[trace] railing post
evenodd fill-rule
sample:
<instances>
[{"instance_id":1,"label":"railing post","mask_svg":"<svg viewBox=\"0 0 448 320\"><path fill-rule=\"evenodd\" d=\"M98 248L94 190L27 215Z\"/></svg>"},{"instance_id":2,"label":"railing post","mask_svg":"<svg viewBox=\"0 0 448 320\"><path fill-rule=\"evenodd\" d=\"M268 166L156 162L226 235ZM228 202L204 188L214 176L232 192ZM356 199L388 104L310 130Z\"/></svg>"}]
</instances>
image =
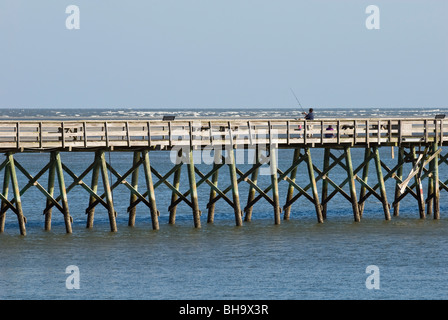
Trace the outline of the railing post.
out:
<instances>
[{"instance_id":1,"label":"railing post","mask_svg":"<svg viewBox=\"0 0 448 320\"><path fill-rule=\"evenodd\" d=\"M16 148L19 149L20 147L20 122L16 122Z\"/></svg>"},{"instance_id":2,"label":"railing post","mask_svg":"<svg viewBox=\"0 0 448 320\"><path fill-rule=\"evenodd\" d=\"M370 123L369 125L369 120L366 120L366 143L367 147L370 147L370 131L369 133L370 129L369 131L370 127L369 129Z\"/></svg>"},{"instance_id":3,"label":"railing post","mask_svg":"<svg viewBox=\"0 0 448 320\"><path fill-rule=\"evenodd\" d=\"M378 120L377 138L378 140L377 142L378 146L381 145L381 120Z\"/></svg>"},{"instance_id":4,"label":"railing post","mask_svg":"<svg viewBox=\"0 0 448 320\"><path fill-rule=\"evenodd\" d=\"M65 131L64 122L61 122L61 133L62 147L64 150L65 146Z\"/></svg>"}]
</instances>

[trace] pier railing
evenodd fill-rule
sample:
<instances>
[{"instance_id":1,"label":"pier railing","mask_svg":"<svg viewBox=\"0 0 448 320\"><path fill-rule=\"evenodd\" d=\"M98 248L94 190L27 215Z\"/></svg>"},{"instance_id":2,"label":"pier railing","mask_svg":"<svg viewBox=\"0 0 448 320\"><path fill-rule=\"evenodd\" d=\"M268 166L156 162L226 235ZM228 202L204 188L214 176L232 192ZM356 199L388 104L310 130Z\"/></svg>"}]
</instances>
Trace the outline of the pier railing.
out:
<instances>
[{"instance_id":1,"label":"pier railing","mask_svg":"<svg viewBox=\"0 0 448 320\"><path fill-rule=\"evenodd\" d=\"M209 145L224 145L245 146L257 144L276 144L280 146L296 145L333 144L367 145L374 144L386 144L399 145L403 143L428 143L436 140L441 144L448 139L448 126L442 119L411 119L326 119L310 121L300 120L265 120L261 119L251 120L185 120L163 121L159 120L99 121L0 121L0 149L25 149L29 148L48 149L60 148L65 149L77 149L105 147L109 148L152 147L169 148L176 146L188 145L200 148Z\"/></svg>"}]
</instances>

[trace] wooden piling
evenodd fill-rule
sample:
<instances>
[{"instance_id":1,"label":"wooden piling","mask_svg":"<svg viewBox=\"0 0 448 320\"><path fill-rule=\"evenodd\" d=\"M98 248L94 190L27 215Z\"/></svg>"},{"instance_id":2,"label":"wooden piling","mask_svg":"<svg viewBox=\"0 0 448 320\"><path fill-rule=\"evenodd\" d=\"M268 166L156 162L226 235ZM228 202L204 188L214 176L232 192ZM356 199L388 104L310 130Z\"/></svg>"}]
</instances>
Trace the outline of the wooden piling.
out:
<instances>
[{"instance_id":1,"label":"wooden piling","mask_svg":"<svg viewBox=\"0 0 448 320\"><path fill-rule=\"evenodd\" d=\"M48 192L53 198L55 184L55 180L56 168L55 157L52 152L50 155L50 163L48 177ZM50 207L51 203L51 199L47 199L46 202L46 208L50 208L44 211L45 219L45 223L44 227L46 231L50 231L51 230L52 208Z\"/></svg>"},{"instance_id":2,"label":"wooden piling","mask_svg":"<svg viewBox=\"0 0 448 320\"><path fill-rule=\"evenodd\" d=\"M60 191L62 207L63 209L64 221L67 233L72 233L72 219L69 212L69 208L68 203L66 190L64 177L63 172L62 164L59 152L54 152L53 155L55 163L57 176L58 180L58 183Z\"/></svg>"},{"instance_id":3,"label":"wooden piling","mask_svg":"<svg viewBox=\"0 0 448 320\"><path fill-rule=\"evenodd\" d=\"M98 190L98 183L100 171L101 163L101 152L96 151L94 161L92 172L91 183L91 190L96 194ZM86 228L90 229L94 226L94 221L95 207L91 207L95 201L95 197L91 194L90 193L89 200L89 205L90 209L86 212L87 214L87 219Z\"/></svg>"},{"instance_id":4,"label":"wooden piling","mask_svg":"<svg viewBox=\"0 0 448 320\"><path fill-rule=\"evenodd\" d=\"M289 184L287 191L286 203L288 203L292 198L294 194L294 186L291 184ZM292 163L294 166L294 164L300 157L300 148L295 148L294 151ZM291 206L287 206L284 210L284 220L289 220L290 218ZM291 181L295 182L297 173L297 166L296 166L292 169L290 177ZM325 159L324 162L325 164Z\"/></svg>"},{"instance_id":5,"label":"wooden piling","mask_svg":"<svg viewBox=\"0 0 448 320\"><path fill-rule=\"evenodd\" d=\"M100 167L103 184L104 189L106 197L107 206L109 219L110 228L111 232L115 232L117 231L117 227L116 223L114 206L113 201L113 197L111 189L110 184L107 167L104 150L100 150Z\"/></svg>"},{"instance_id":6,"label":"wooden piling","mask_svg":"<svg viewBox=\"0 0 448 320\"><path fill-rule=\"evenodd\" d=\"M139 166L137 166L132 173L131 182L132 187L136 190L138 190L139 170ZM132 206L129 210L129 213L128 226L132 227L135 226L136 210L136 206ZM141 155L140 151L134 151L133 156L133 166L135 166L139 163L141 156ZM138 199L138 196L132 192L131 191L130 198L130 205Z\"/></svg>"},{"instance_id":7,"label":"wooden piling","mask_svg":"<svg viewBox=\"0 0 448 320\"><path fill-rule=\"evenodd\" d=\"M4 173L3 189L2 193L3 195L7 200L9 191L10 175L10 171L6 164L6 167ZM1 203L0 224L0 232L4 232L5 227L6 213L6 209L7 205L2 199Z\"/></svg>"},{"instance_id":8,"label":"wooden piling","mask_svg":"<svg viewBox=\"0 0 448 320\"><path fill-rule=\"evenodd\" d=\"M400 201L397 201L401 194L400 187L399 185L403 178L404 155L404 148L405 147L401 146L398 149L398 166L396 175L398 179L396 180L395 187L394 199L393 212L393 216L399 217L400 204Z\"/></svg>"},{"instance_id":9,"label":"wooden piling","mask_svg":"<svg viewBox=\"0 0 448 320\"><path fill-rule=\"evenodd\" d=\"M421 179L421 175L416 173L415 178L415 184L417 199L418 204L419 216L422 220L426 217L425 212L425 203L424 199L423 190ZM417 156L415 148L415 146L411 147L412 158L413 156L414 165L416 164Z\"/></svg>"},{"instance_id":10,"label":"wooden piling","mask_svg":"<svg viewBox=\"0 0 448 320\"><path fill-rule=\"evenodd\" d=\"M368 181L370 158L371 151L370 147L366 147L368 148L365 148L364 157L364 164L362 176L362 179L366 185ZM363 199L366 193L366 186L363 184L361 184L360 193L359 199ZM366 202L363 202L359 204L359 213L360 217L362 217L364 209L365 203Z\"/></svg>"},{"instance_id":11,"label":"wooden piling","mask_svg":"<svg viewBox=\"0 0 448 320\"><path fill-rule=\"evenodd\" d=\"M381 200L385 217L385 220L391 220L389 208L389 204L387 200L387 196L386 189L382 172L380 156L378 147L374 147L374 151L375 157L374 155L376 169L377 177L379 185L381 197L382 200Z\"/></svg>"},{"instance_id":12,"label":"wooden piling","mask_svg":"<svg viewBox=\"0 0 448 320\"><path fill-rule=\"evenodd\" d=\"M355 222L359 222L360 220L359 208L357 200L355 181L353 170L350 148L351 147L344 147L344 149L346 160L346 165L348 177L348 181L350 190L350 195L352 204L354 219Z\"/></svg>"},{"instance_id":13,"label":"wooden piling","mask_svg":"<svg viewBox=\"0 0 448 320\"><path fill-rule=\"evenodd\" d=\"M319 223L323 223L323 217L320 203L318 195L318 192L314 171L311 155L310 148L305 149L307 165L309 178L312 190L317 220Z\"/></svg>"},{"instance_id":14,"label":"wooden piling","mask_svg":"<svg viewBox=\"0 0 448 320\"><path fill-rule=\"evenodd\" d=\"M256 190L251 184L249 187L247 202L247 205L245 211L245 217L244 221L251 221L252 219L253 206L249 204L254 200L256 194ZM255 184L257 184L258 180L259 168L260 158L258 145L256 145L255 148L254 152L254 156L253 167L256 167L254 171L252 172L250 180Z\"/></svg>"},{"instance_id":15,"label":"wooden piling","mask_svg":"<svg viewBox=\"0 0 448 320\"><path fill-rule=\"evenodd\" d=\"M273 145L271 143L269 151L269 159L271 180L272 190L272 197L274 209L274 221L276 225L280 224L280 217L281 211L279 197L278 179L277 168L277 156L276 154L278 149Z\"/></svg>"},{"instance_id":16,"label":"wooden piling","mask_svg":"<svg viewBox=\"0 0 448 320\"><path fill-rule=\"evenodd\" d=\"M233 200L233 204L235 219L236 226L242 226L242 214L241 212L240 201L238 183L237 175L236 170L236 165L235 161L234 150L233 148L228 148L230 149L227 149L229 164L228 162L230 178L231 183Z\"/></svg>"},{"instance_id":17,"label":"wooden piling","mask_svg":"<svg viewBox=\"0 0 448 320\"><path fill-rule=\"evenodd\" d=\"M434 174L435 170L434 163L435 163L434 158L429 164L429 172L427 179L428 179L427 184L427 199L433 199L434 195ZM430 217L433 213L433 201L427 201L426 204L426 214ZM435 152L434 147L434 143L432 143L430 148L431 152Z\"/></svg>"},{"instance_id":18,"label":"wooden piling","mask_svg":"<svg viewBox=\"0 0 448 320\"><path fill-rule=\"evenodd\" d=\"M26 234L25 220L26 220L23 214L20 192L20 191L17 178L15 166L14 162L14 158L12 153L7 153L7 157L9 161L8 166L10 172L11 182L15 200L16 206L16 215L17 215L20 232L21 235L25 236Z\"/></svg>"},{"instance_id":19,"label":"wooden piling","mask_svg":"<svg viewBox=\"0 0 448 320\"><path fill-rule=\"evenodd\" d=\"M201 228L201 224L200 217L201 213L199 208L198 199L197 187L196 182L195 171L195 167L193 153L193 147L190 146L188 153L188 159L187 168L190 190L191 199L193 215L194 227L197 228Z\"/></svg>"},{"instance_id":20,"label":"wooden piling","mask_svg":"<svg viewBox=\"0 0 448 320\"><path fill-rule=\"evenodd\" d=\"M322 204L323 202L322 209L322 216L324 220L327 218L327 204L325 200L326 200L328 192L328 181L326 177L327 177L329 173L327 173L321 178L323 179L322 184ZM329 167L330 157L330 152L331 152L330 148L325 148L324 151L323 168L323 172L324 172L328 171Z\"/></svg>"},{"instance_id":21,"label":"wooden piling","mask_svg":"<svg viewBox=\"0 0 448 320\"><path fill-rule=\"evenodd\" d=\"M222 149L215 146L214 151L214 155L212 181L211 181L214 186L217 187L218 185L219 170L222 159ZM207 223L214 223L215 203L213 200L216 196L217 192L214 188L210 188L209 201L210 205L208 207Z\"/></svg>"},{"instance_id":22,"label":"wooden piling","mask_svg":"<svg viewBox=\"0 0 448 320\"><path fill-rule=\"evenodd\" d=\"M144 150L142 153L144 167L145 177L148 193L148 198L150 205L150 210L152 225L153 230L159 230L159 224L158 217L159 213L157 209L156 202L154 187L152 178L150 161L149 154L148 150Z\"/></svg>"},{"instance_id":23,"label":"wooden piling","mask_svg":"<svg viewBox=\"0 0 448 320\"><path fill-rule=\"evenodd\" d=\"M177 209L177 205L174 205L174 204L178 198L178 194L176 192L172 191L171 200L171 205L169 209L169 224L173 225L175 222ZM181 172L182 166L178 166L180 167L174 172L173 183L173 187L177 190L179 190L181 176ZM176 164L180 164L182 160L182 149L180 148L176 156Z\"/></svg>"}]
</instances>

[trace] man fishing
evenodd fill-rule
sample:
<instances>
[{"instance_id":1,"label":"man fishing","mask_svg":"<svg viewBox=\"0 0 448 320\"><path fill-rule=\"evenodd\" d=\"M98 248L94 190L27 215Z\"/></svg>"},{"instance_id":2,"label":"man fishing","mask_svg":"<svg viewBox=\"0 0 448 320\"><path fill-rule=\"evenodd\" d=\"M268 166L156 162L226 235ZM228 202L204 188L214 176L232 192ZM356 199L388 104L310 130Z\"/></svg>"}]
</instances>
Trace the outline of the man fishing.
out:
<instances>
[{"instance_id":1,"label":"man fishing","mask_svg":"<svg viewBox=\"0 0 448 320\"><path fill-rule=\"evenodd\" d=\"M313 108L310 108L308 113L304 112L302 113L305 114L305 120L314 120L314 112Z\"/></svg>"},{"instance_id":2,"label":"man fishing","mask_svg":"<svg viewBox=\"0 0 448 320\"><path fill-rule=\"evenodd\" d=\"M304 109L300 103L300 102L291 87L290 89L296 100L301 108L303 112L301 113L305 115L305 120L314 120L314 112L313 108L310 108L308 113L306 113ZM299 120L300 120L300 118L296 119Z\"/></svg>"}]
</instances>

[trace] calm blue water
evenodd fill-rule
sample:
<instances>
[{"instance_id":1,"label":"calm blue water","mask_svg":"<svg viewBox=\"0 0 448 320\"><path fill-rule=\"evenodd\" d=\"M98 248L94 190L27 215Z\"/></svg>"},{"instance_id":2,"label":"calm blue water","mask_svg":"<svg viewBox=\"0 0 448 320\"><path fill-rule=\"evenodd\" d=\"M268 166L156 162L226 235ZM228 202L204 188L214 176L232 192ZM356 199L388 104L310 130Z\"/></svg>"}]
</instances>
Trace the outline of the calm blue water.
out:
<instances>
[{"instance_id":1,"label":"calm blue water","mask_svg":"<svg viewBox=\"0 0 448 320\"><path fill-rule=\"evenodd\" d=\"M128 216L126 210L129 203L129 190L124 186L119 186L113 193L117 217L118 233L110 233L106 209L97 206L94 228L90 230L85 229L88 194L78 185L68 195L71 214L73 218L73 234L66 234L62 214L53 209L52 231L43 231L45 198L34 186L22 196L24 213L27 218L27 237L20 236L16 217L11 211L7 212L6 230L0 237L0 299L236 299L446 299L448 282L447 221L448 209L445 192L441 191L441 220L419 219L416 200L408 196L401 204L400 216L385 222L381 205L373 196L368 199L362 221L355 224L350 203L339 194L330 201L327 220L318 225L313 205L303 197L292 205L291 220L274 225L272 207L264 200L258 201L253 213L253 221L235 228L233 210L223 199L217 202L214 224L207 224L207 204L209 188L202 184L199 188L202 229L194 229L191 210L186 204L179 204L176 225L168 225L168 208L171 194L165 185L157 189L157 204L160 211L160 230L153 232L148 208L141 204L137 207L136 227L127 227ZM93 161L93 153L62 153L62 161L78 175ZM18 154L15 159L34 175L48 162L48 154ZM119 173L124 173L132 163L132 153L111 153L109 160ZM151 163L162 175L171 168L168 152L151 152ZM373 264L379 268L380 289L366 289L366 267ZM66 289L66 266L78 266L80 289ZM279 167L285 171L292 161L292 150L284 150L279 152ZM300 164L297 183L303 187L308 184L305 164ZM381 157L392 168L396 160L391 158L391 148L382 148ZM323 154L322 150L313 150L313 160L318 167L322 166ZM340 183L346 176L341 169L331 171L331 178ZM241 207L246 205L247 185L240 184ZM352 150L355 168L363 156L362 150ZM393 200L393 182L388 179L387 186L389 203ZM229 185L228 177L223 169L219 183L220 187ZM280 194L283 205L286 195L286 182L280 182ZM374 186L376 179L372 162L368 183ZM269 183L269 177L261 176L258 183L265 188ZM446 169L441 166L440 176L443 181L448 179ZM180 190L186 191L186 169ZM144 190L144 175L140 172L140 189ZM26 185L27 180L19 174L20 186ZM38 181L45 187L47 178L46 174ZM207 166L199 166L202 172L207 172ZM66 185L73 180L66 175ZM90 174L83 181L90 182Z\"/></svg>"}]
</instances>

